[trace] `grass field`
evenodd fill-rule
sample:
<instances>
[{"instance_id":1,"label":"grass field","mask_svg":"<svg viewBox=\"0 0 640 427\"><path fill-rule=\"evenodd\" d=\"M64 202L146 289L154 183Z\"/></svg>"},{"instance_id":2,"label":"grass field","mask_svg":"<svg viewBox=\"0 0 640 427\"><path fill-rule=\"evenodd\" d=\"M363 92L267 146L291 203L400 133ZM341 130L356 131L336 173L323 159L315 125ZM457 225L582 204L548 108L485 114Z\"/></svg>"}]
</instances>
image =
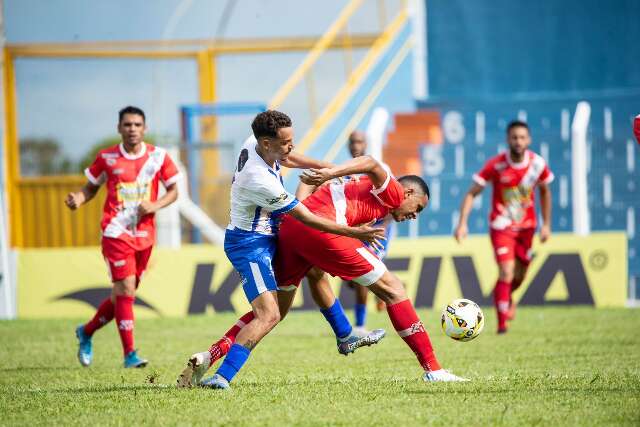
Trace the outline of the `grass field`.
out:
<instances>
[{"instance_id":1,"label":"grass field","mask_svg":"<svg viewBox=\"0 0 640 427\"><path fill-rule=\"evenodd\" d=\"M487 329L477 340L467 343L454 342L440 332L435 312L421 312L442 364L455 373L473 379L471 383L427 384L420 379L421 371L412 353L391 329L385 314L371 313L369 327L387 327L389 334L377 347L365 348L346 358L337 353L331 332L318 312L292 313L256 350L228 393L201 389L175 389L174 381L191 352L204 350L236 317L229 314L178 319L141 320L137 324L137 345L152 364L144 370L124 370L121 366L120 344L113 324L96 333L94 340L94 365L82 369L75 359L76 343L73 331L78 321L66 320L0 322L0 425L158 425L374 425L397 426L420 425L640 425L640 311L621 309L557 308L531 309L521 308L508 336L496 336L494 314L487 309Z\"/></svg>"}]
</instances>

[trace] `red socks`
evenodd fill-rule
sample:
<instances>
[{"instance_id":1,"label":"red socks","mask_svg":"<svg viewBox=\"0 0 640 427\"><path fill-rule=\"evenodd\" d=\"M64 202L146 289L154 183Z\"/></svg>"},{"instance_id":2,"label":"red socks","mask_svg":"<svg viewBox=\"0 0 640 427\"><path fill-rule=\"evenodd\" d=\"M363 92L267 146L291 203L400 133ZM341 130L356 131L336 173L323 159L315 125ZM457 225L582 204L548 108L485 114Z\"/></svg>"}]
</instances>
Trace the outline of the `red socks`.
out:
<instances>
[{"instance_id":1,"label":"red socks","mask_svg":"<svg viewBox=\"0 0 640 427\"><path fill-rule=\"evenodd\" d=\"M499 280L498 279L494 291L494 302L496 309L498 321L498 331L501 332L506 331L507 328L506 323L510 307L511 289L511 283Z\"/></svg>"},{"instance_id":2,"label":"red socks","mask_svg":"<svg viewBox=\"0 0 640 427\"><path fill-rule=\"evenodd\" d=\"M115 317L123 348L125 357L129 353L134 350L134 335L133 337L134 322L133 305L135 300L135 296L116 296L115 311Z\"/></svg>"},{"instance_id":3,"label":"red socks","mask_svg":"<svg viewBox=\"0 0 640 427\"><path fill-rule=\"evenodd\" d=\"M211 356L211 366L217 360L223 356L226 355L230 348L234 343L237 335L243 327L251 321L254 317L253 311L251 311L246 313L227 331L223 337L211 346L208 350Z\"/></svg>"},{"instance_id":4,"label":"red socks","mask_svg":"<svg viewBox=\"0 0 640 427\"><path fill-rule=\"evenodd\" d=\"M407 344L415 354L421 366L427 371L433 371L441 369L435 355L428 335L426 332L422 323L418 317L412 304L409 299L392 305L387 305L387 312L394 327L400 336Z\"/></svg>"},{"instance_id":5,"label":"red socks","mask_svg":"<svg viewBox=\"0 0 640 427\"><path fill-rule=\"evenodd\" d=\"M94 316L88 323L84 325L84 333L89 336L92 336L95 331L103 326L114 318L114 305L112 302L110 297L109 297L102 301L97 310Z\"/></svg>"}]
</instances>

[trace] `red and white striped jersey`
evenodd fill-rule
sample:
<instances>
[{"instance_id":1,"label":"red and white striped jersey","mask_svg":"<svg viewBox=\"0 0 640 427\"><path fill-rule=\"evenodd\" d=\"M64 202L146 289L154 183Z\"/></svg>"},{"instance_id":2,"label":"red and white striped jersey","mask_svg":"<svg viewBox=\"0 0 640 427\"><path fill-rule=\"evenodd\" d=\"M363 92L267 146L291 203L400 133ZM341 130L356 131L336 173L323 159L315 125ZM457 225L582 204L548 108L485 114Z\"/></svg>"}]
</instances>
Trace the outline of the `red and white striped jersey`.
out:
<instances>
[{"instance_id":1,"label":"red and white striped jersey","mask_svg":"<svg viewBox=\"0 0 640 427\"><path fill-rule=\"evenodd\" d=\"M122 144L117 145L100 151L94 161L85 171L86 176L92 184L99 185L106 183L107 196L105 201L101 223L102 233L104 237L121 239L137 250L142 250L152 245L155 241L155 226L154 213L138 218L138 207L143 200L155 202L158 198L158 187L160 181L166 187L175 183L179 176L177 167L165 150L142 142L142 150L136 155L127 153Z\"/></svg>"},{"instance_id":2,"label":"red and white striped jersey","mask_svg":"<svg viewBox=\"0 0 640 427\"><path fill-rule=\"evenodd\" d=\"M503 153L490 159L485 165L482 170L473 176L474 181L483 187L488 183L493 184L492 207L490 214L490 227L495 230L535 228L536 224L534 187L539 183L550 183L554 178L545 161L541 156L527 149L523 161L515 164L508 153Z\"/></svg>"}]
</instances>

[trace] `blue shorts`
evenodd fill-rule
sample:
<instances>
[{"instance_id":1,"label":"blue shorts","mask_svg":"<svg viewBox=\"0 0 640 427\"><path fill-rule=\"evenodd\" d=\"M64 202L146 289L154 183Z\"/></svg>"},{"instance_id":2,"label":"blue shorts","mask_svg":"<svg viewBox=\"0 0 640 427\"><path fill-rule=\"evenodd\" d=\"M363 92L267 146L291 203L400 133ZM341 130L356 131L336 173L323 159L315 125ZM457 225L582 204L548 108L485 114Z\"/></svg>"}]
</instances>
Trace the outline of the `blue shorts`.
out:
<instances>
[{"instance_id":1,"label":"blue shorts","mask_svg":"<svg viewBox=\"0 0 640 427\"><path fill-rule=\"evenodd\" d=\"M233 267L238 271L242 279L242 287L249 302L253 301L259 295L268 291L277 291L277 286L272 266L272 260L274 256L277 244L277 237L273 235L265 235L254 232L237 229L227 229L225 233L224 250Z\"/></svg>"}]
</instances>

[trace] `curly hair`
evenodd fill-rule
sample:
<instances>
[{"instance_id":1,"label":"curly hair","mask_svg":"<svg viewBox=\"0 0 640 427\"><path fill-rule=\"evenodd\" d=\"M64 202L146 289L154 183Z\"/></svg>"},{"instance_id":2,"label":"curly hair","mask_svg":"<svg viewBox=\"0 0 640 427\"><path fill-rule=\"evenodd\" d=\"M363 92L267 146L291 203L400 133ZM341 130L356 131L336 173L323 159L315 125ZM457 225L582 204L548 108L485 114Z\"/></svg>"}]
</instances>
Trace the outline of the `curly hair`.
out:
<instances>
[{"instance_id":1,"label":"curly hair","mask_svg":"<svg viewBox=\"0 0 640 427\"><path fill-rule=\"evenodd\" d=\"M281 112L274 110L267 110L257 115L254 119L251 125L255 138L257 139L261 137L268 137L275 138L279 129L293 126L289 116Z\"/></svg>"}]
</instances>

